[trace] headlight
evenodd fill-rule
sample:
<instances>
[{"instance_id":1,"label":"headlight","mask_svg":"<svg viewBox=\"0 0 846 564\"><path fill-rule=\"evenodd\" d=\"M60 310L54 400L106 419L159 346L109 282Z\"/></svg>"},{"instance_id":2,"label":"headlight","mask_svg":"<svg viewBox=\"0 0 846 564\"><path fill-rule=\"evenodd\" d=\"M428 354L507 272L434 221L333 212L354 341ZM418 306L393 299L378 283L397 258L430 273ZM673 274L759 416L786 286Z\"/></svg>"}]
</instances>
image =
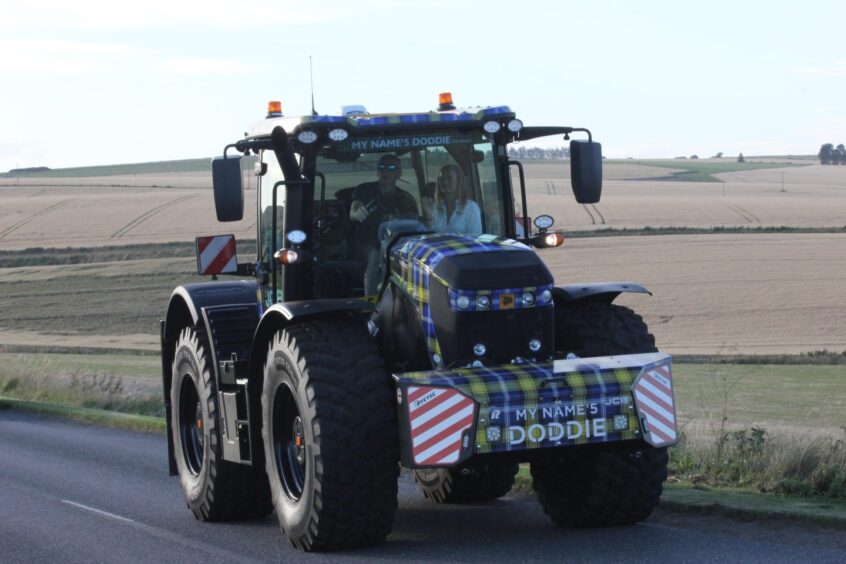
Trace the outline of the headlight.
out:
<instances>
[{"instance_id":1,"label":"headlight","mask_svg":"<svg viewBox=\"0 0 846 564\"><path fill-rule=\"evenodd\" d=\"M484 356L486 352L486 348L484 344L482 343L478 343L473 346L473 351L476 356L480 357Z\"/></svg>"},{"instance_id":2,"label":"headlight","mask_svg":"<svg viewBox=\"0 0 846 564\"><path fill-rule=\"evenodd\" d=\"M524 307L529 307L535 304L535 298L534 294L530 292L525 292L522 296L521 300Z\"/></svg>"},{"instance_id":3,"label":"headlight","mask_svg":"<svg viewBox=\"0 0 846 564\"><path fill-rule=\"evenodd\" d=\"M533 339L529 341L529 349L533 352L537 352L540 350L542 345L540 340L536 339Z\"/></svg>"},{"instance_id":4,"label":"headlight","mask_svg":"<svg viewBox=\"0 0 846 564\"><path fill-rule=\"evenodd\" d=\"M539 295L538 300L539 302L544 304L549 302L552 298L552 294L550 290L546 289Z\"/></svg>"},{"instance_id":5,"label":"headlight","mask_svg":"<svg viewBox=\"0 0 846 564\"><path fill-rule=\"evenodd\" d=\"M483 127L484 131L493 134L500 130L502 126L500 122L491 120L493 121L484 122Z\"/></svg>"},{"instance_id":6,"label":"headlight","mask_svg":"<svg viewBox=\"0 0 846 564\"><path fill-rule=\"evenodd\" d=\"M519 132L523 128L523 124L521 120L517 119L513 119L508 122L507 126L508 130L514 133Z\"/></svg>"},{"instance_id":7,"label":"headlight","mask_svg":"<svg viewBox=\"0 0 846 564\"><path fill-rule=\"evenodd\" d=\"M490 306L490 298L486 295L482 295L477 298L476 302L479 309L488 309Z\"/></svg>"},{"instance_id":8,"label":"headlight","mask_svg":"<svg viewBox=\"0 0 846 564\"><path fill-rule=\"evenodd\" d=\"M456 304L459 309L465 309L469 308L470 304L470 299L468 296L462 295L456 299Z\"/></svg>"},{"instance_id":9,"label":"headlight","mask_svg":"<svg viewBox=\"0 0 846 564\"><path fill-rule=\"evenodd\" d=\"M317 140L318 136L315 131L305 130L300 132L297 136L298 141L305 144L309 144L313 143Z\"/></svg>"},{"instance_id":10,"label":"headlight","mask_svg":"<svg viewBox=\"0 0 846 564\"><path fill-rule=\"evenodd\" d=\"M349 135L348 131L344 129L333 129L329 131L328 136L330 140L337 142L343 141L347 139Z\"/></svg>"}]
</instances>

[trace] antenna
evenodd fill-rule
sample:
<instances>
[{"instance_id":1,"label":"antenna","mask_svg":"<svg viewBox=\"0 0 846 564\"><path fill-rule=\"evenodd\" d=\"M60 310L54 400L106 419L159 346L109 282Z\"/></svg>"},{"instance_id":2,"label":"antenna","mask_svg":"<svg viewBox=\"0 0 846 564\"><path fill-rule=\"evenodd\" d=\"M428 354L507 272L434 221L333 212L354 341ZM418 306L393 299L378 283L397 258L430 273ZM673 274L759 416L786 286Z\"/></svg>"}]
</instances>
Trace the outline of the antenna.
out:
<instances>
[{"instance_id":1,"label":"antenna","mask_svg":"<svg viewBox=\"0 0 846 564\"><path fill-rule=\"evenodd\" d=\"M312 55L309 56L310 76L311 91L312 111L312 115L315 116L319 114L315 111L314 95L313 74L312 59Z\"/></svg>"}]
</instances>

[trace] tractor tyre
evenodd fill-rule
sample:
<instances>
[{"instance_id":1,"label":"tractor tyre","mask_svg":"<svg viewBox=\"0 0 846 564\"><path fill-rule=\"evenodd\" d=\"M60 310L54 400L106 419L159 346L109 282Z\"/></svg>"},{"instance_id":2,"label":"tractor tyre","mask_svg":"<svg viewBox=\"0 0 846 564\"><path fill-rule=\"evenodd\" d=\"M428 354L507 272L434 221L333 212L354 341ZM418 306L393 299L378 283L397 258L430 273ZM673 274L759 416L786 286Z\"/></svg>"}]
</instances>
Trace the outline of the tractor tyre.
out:
<instances>
[{"instance_id":1,"label":"tractor tyre","mask_svg":"<svg viewBox=\"0 0 846 564\"><path fill-rule=\"evenodd\" d=\"M327 550L374 545L382 542L391 531L396 510L399 451L394 387L373 339L362 321L352 316L301 322L277 331L270 343L264 369L262 400L263 423L262 434L273 500L281 530L295 547L305 551Z\"/></svg>"},{"instance_id":2,"label":"tractor tyre","mask_svg":"<svg viewBox=\"0 0 846 564\"><path fill-rule=\"evenodd\" d=\"M633 447L589 447L577 453L531 463L533 486L545 511L559 525L574 527L609 526L631 524L647 518L658 503L667 474L668 457L666 448L655 448L641 442ZM567 305L556 309L556 348L562 352L571 352L581 357L645 353L657 351L654 337L641 317L628 308L600 302Z\"/></svg>"},{"instance_id":3,"label":"tractor tyre","mask_svg":"<svg viewBox=\"0 0 846 564\"><path fill-rule=\"evenodd\" d=\"M267 477L263 467L252 467L224 461L222 455L217 389L211 373L208 348L194 328L185 328L176 341L172 370L171 395L172 415L171 426L177 469L187 505L197 519L204 521L229 521L264 517L273 511Z\"/></svg>"},{"instance_id":4,"label":"tractor tyre","mask_svg":"<svg viewBox=\"0 0 846 564\"><path fill-rule=\"evenodd\" d=\"M420 469L414 471L414 478L426 498L436 503L445 503L452 504L482 502L495 500L505 495L511 491L518 468L518 464L480 464L474 466L458 469Z\"/></svg>"},{"instance_id":5,"label":"tractor tyre","mask_svg":"<svg viewBox=\"0 0 846 564\"><path fill-rule=\"evenodd\" d=\"M599 302L568 305L556 307L555 316L556 349L562 352L571 352L580 357L585 357L656 352L655 340L641 316L626 307Z\"/></svg>"},{"instance_id":6,"label":"tractor tyre","mask_svg":"<svg viewBox=\"0 0 846 564\"><path fill-rule=\"evenodd\" d=\"M642 448L615 451L605 450L593 450L546 461L536 461L531 464L533 484L544 510L557 524L568 527L593 527L629 525L646 519L657 505L662 492L662 485L667 476L668 453L666 448L653 448L644 444Z\"/></svg>"}]
</instances>

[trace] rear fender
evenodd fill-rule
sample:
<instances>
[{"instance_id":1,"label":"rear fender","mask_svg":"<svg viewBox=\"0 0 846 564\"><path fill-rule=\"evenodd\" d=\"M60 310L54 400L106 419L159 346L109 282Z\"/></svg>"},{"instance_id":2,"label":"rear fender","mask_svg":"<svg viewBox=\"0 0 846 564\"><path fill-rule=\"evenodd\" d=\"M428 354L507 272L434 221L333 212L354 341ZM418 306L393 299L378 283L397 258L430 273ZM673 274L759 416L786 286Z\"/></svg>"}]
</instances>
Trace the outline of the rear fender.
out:
<instances>
[{"instance_id":1,"label":"rear fender","mask_svg":"<svg viewBox=\"0 0 846 564\"><path fill-rule=\"evenodd\" d=\"M651 295L650 291L641 285L630 282L607 282L603 283L576 284L554 287L553 292L554 303L558 306L569 303L583 302L598 302L611 303L622 293L645 293Z\"/></svg>"}]
</instances>

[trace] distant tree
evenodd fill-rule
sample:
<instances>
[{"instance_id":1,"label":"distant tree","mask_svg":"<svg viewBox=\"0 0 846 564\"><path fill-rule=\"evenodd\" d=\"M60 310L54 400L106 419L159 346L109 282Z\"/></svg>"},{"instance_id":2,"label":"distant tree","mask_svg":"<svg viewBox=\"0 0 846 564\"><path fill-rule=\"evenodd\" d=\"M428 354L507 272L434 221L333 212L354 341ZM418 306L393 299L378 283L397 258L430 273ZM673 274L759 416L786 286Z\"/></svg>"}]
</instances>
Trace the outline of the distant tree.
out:
<instances>
[{"instance_id":1,"label":"distant tree","mask_svg":"<svg viewBox=\"0 0 846 564\"><path fill-rule=\"evenodd\" d=\"M820 159L821 164L826 165L831 164L832 159L834 150L834 145L831 143L827 143L822 145L818 155Z\"/></svg>"},{"instance_id":2,"label":"distant tree","mask_svg":"<svg viewBox=\"0 0 846 564\"><path fill-rule=\"evenodd\" d=\"M678 160L684 159L687 159L687 157L683 156L678 156L674 158Z\"/></svg>"},{"instance_id":3,"label":"distant tree","mask_svg":"<svg viewBox=\"0 0 846 564\"><path fill-rule=\"evenodd\" d=\"M719 152L711 158L723 158L723 152Z\"/></svg>"},{"instance_id":4,"label":"distant tree","mask_svg":"<svg viewBox=\"0 0 846 564\"><path fill-rule=\"evenodd\" d=\"M835 149L836 156L838 157L836 164L846 164L846 146L843 144L839 144Z\"/></svg>"},{"instance_id":5,"label":"distant tree","mask_svg":"<svg viewBox=\"0 0 846 564\"><path fill-rule=\"evenodd\" d=\"M744 157L742 153L740 153L737 159L737 162L740 163L744 163L746 162Z\"/></svg>"},{"instance_id":6,"label":"distant tree","mask_svg":"<svg viewBox=\"0 0 846 564\"><path fill-rule=\"evenodd\" d=\"M694 154L690 156L690 159L699 159L698 155L696 154Z\"/></svg>"}]
</instances>

